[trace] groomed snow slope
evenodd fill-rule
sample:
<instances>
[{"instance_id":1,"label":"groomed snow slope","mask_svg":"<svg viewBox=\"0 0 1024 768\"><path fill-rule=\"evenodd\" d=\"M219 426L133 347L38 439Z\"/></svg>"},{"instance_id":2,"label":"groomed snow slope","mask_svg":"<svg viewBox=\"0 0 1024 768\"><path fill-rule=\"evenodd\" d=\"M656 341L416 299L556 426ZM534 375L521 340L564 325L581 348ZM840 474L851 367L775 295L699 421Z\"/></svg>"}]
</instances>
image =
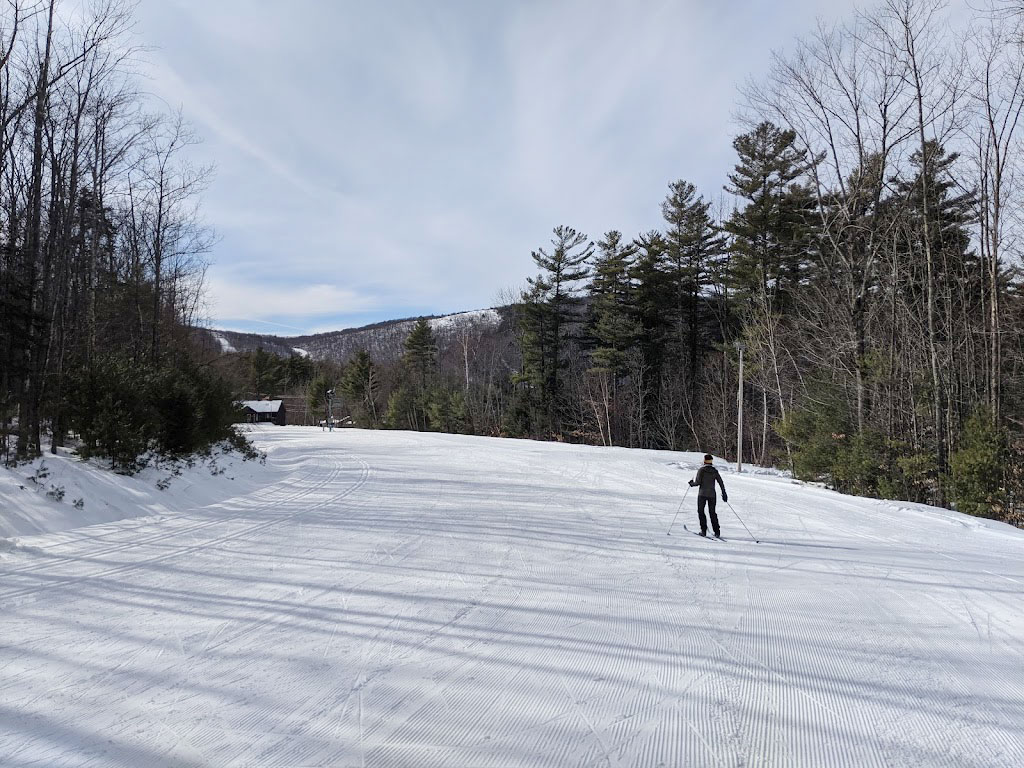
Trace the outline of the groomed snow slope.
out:
<instances>
[{"instance_id":1,"label":"groomed snow slope","mask_svg":"<svg viewBox=\"0 0 1024 768\"><path fill-rule=\"evenodd\" d=\"M55 532L132 518L173 514L211 504L246 491L251 492L275 476L275 468L262 466L255 460L246 460L226 444L214 448L209 455L192 462L168 461L151 464L132 476L119 475L97 460L81 461L68 449L61 449L58 455L47 454L33 462L8 469L0 466L0 554L18 545L18 537Z\"/></svg>"},{"instance_id":2,"label":"groomed snow slope","mask_svg":"<svg viewBox=\"0 0 1024 768\"><path fill-rule=\"evenodd\" d=\"M265 488L155 520L132 520L28 539L0 561L0 763L4 766L452 766L1021 766L1024 755L1024 532L944 511L850 498L776 477L725 475L731 502L763 544L751 543L727 507L721 515L728 542L699 539L681 528L695 522L692 493L670 538L666 532L696 456L440 435L278 428L257 434L271 470Z\"/></svg>"}]
</instances>

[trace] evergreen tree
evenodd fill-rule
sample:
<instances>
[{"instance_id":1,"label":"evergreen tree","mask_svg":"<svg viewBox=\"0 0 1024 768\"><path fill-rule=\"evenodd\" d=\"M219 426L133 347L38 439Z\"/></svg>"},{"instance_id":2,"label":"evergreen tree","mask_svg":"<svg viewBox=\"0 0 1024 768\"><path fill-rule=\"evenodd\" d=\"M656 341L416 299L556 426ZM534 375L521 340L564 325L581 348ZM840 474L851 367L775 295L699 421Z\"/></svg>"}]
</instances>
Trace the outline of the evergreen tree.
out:
<instances>
[{"instance_id":1,"label":"evergreen tree","mask_svg":"<svg viewBox=\"0 0 1024 768\"><path fill-rule=\"evenodd\" d=\"M441 386L432 388L427 395L427 416L430 430L448 433L466 433L469 429L469 416L464 394L458 391L453 391Z\"/></svg>"},{"instance_id":2,"label":"evergreen tree","mask_svg":"<svg viewBox=\"0 0 1024 768\"><path fill-rule=\"evenodd\" d=\"M402 392L389 399L388 420L392 426L408 423L410 429L423 430L430 428L427 413L427 393L437 364L437 343L429 323L426 319L420 318L404 342L404 351L402 362L404 370L403 383L399 388Z\"/></svg>"},{"instance_id":3,"label":"evergreen tree","mask_svg":"<svg viewBox=\"0 0 1024 768\"><path fill-rule=\"evenodd\" d=\"M765 121L748 133L737 137L733 144L739 159L725 189L745 201L745 205L735 211L723 228L731 235L729 281L741 306L752 384L764 393L762 416L762 449L767 456L768 428L774 417L770 412L766 392L773 392L778 417L786 418L788 380L784 369L789 359L783 349L788 326L796 321L792 314L798 292L807 280L816 237L813 226L816 203L809 189L798 182L813 164L806 151L796 148L796 133Z\"/></svg>"},{"instance_id":4,"label":"evergreen tree","mask_svg":"<svg viewBox=\"0 0 1024 768\"><path fill-rule=\"evenodd\" d=\"M634 241L637 251L630 273L633 284L633 304L640 330L639 344L645 363L650 366L655 382L660 375L666 338L670 332L665 309L671 299L667 276L662 267L667 249L665 238L660 232L651 231L641 235Z\"/></svg>"},{"instance_id":5,"label":"evergreen tree","mask_svg":"<svg viewBox=\"0 0 1024 768\"><path fill-rule=\"evenodd\" d=\"M715 263L719 260L725 249L725 238L709 216L710 204L697 195L694 185L681 180L669 184L669 193L662 205L662 212L667 225L665 236L666 246L662 268L672 300L665 308L673 327L672 345L675 360L684 363L690 396L695 398L700 360L706 341L709 312L700 292L707 285Z\"/></svg>"},{"instance_id":6,"label":"evergreen tree","mask_svg":"<svg viewBox=\"0 0 1024 768\"><path fill-rule=\"evenodd\" d=\"M934 271L935 291L940 296L948 297L958 294L970 304L981 306L984 276L977 254L971 247L971 237L967 227L975 221L977 198L973 191L960 191L952 172L960 154L948 153L938 142L928 142L927 168L923 167L921 152L915 152L910 159L913 175L907 179L893 179L895 191L889 203L891 215L905 217L909 226L906 231L916 233L906 240L907 252L900 281L907 299L915 303L921 300L926 291L926 275L917 235L925 229L920 226L924 213L924 195L928 197L929 230L935 267ZM941 303L937 306L944 321L948 322L949 303Z\"/></svg>"},{"instance_id":7,"label":"evergreen tree","mask_svg":"<svg viewBox=\"0 0 1024 768\"><path fill-rule=\"evenodd\" d=\"M320 373L311 383L308 392L307 402L310 413L314 414L318 419L321 413L326 420L327 416L327 391L334 388L334 382L326 373Z\"/></svg>"},{"instance_id":8,"label":"evergreen tree","mask_svg":"<svg viewBox=\"0 0 1024 768\"><path fill-rule=\"evenodd\" d=\"M434 369L437 359L437 343L429 322L424 318L420 318L404 342L404 352L403 360L412 375L417 386L421 392L426 389L428 377Z\"/></svg>"},{"instance_id":9,"label":"evergreen tree","mask_svg":"<svg viewBox=\"0 0 1024 768\"><path fill-rule=\"evenodd\" d=\"M408 385L403 383L393 390L389 396L384 420L387 427L393 429L405 429L417 431L421 431L426 428L426 424L421 415L422 404Z\"/></svg>"},{"instance_id":10,"label":"evergreen tree","mask_svg":"<svg viewBox=\"0 0 1024 768\"><path fill-rule=\"evenodd\" d=\"M788 310L805 271L812 235L808 228L814 202L808 189L796 182L807 173L810 162L805 151L796 148L796 133L791 130L783 130L769 122L762 122L752 131L736 138L733 143L739 157L726 190L746 201L746 206L735 212L724 228L732 235L732 265L734 285L747 296L760 294L762 300L784 312Z\"/></svg>"},{"instance_id":11,"label":"evergreen tree","mask_svg":"<svg viewBox=\"0 0 1024 768\"><path fill-rule=\"evenodd\" d=\"M347 365L341 380L341 391L358 425L376 427L378 423L377 402L379 387L379 377L375 366L369 354L365 349L361 349Z\"/></svg>"},{"instance_id":12,"label":"evergreen tree","mask_svg":"<svg viewBox=\"0 0 1024 768\"><path fill-rule=\"evenodd\" d=\"M250 380L252 390L257 398L272 394L281 387L283 378L280 359L275 356L266 352L262 347L258 347L252 354L250 360Z\"/></svg>"},{"instance_id":13,"label":"evergreen tree","mask_svg":"<svg viewBox=\"0 0 1024 768\"><path fill-rule=\"evenodd\" d=\"M547 428L553 432L560 432L559 403L562 385L561 373L566 366L569 347L575 343L575 330L581 321L579 283L588 276L587 264L593 253L593 245L586 236L569 227L558 226L554 230L551 253L542 248L530 254L541 271L535 278L528 279L529 289L524 293L520 316L520 340L523 356L523 377L537 396L537 404L544 415Z\"/></svg>"},{"instance_id":14,"label":"evergreen tree","mask_svg":"<svg viewBox=\"0 0 1024 768\"><path fill-rule=\"evenodd\" d=\"M557 344L553 336L554 325L550 320L550 310L540 289L536 285L532 285L522 293L520 302L515 309L517 342L521 356L521 369L510 378L513 388L513 404L504 420L503 428L507 433L520 436L536 434L543 420L548 427L546 415L550 413L550 396L547 389L548 372L552 366L550 362L556 356Z\"/></svg>"},{"instance_id":15,"label":"evergreen tree","mask_svg":"<svg viewBox=\"0 0 1024 768\"><path fill-rule=\"evenodd\" d=\"M614 375L620 375L625 368L627 352L634 346L640 335L640 327L637 321L632 281L630 275L633 259L638 249L635 243L623 243L621 233L617 231L609 231L597 245L598 255L595 261L592 280L589 286L590 302L590 334L596 344L591 354L594 368L610 371Z\"/></svg>"},{"instance_id":16,"label":"evergreen tree","mask_svg":"<svg viewBox=\"0 0 1024 768\"><path fill-rule=\"evenodd\" d=\"M1007 505L1006 477L1010 456L1007 436L1004 430L994 426L990 411L985 408L978 408L966 422L958 450L952 456L950 462L952 478L951 496L958 510L973 515L999 518Z\"/></svg>"},{"instance_id":17,"label":"evergreen tree","mask_svg":"<svg viewBox=\"0 0 1024 768\"><path fill-rule=\"evenodd\" d=\"M311 380L314 376L315 368L313 361L307 357L297 354L292 354L284 363L282 367L283 385L285 389L292 389L305 384Z\"/></svg>"},{"instance_id":18,"label":"evergreen tree","mask_svg":"<svg viewBox=\"0 0 1024 768\"><path fill-rule=\"evenodd\" d=\"M931 432L936 458L937 502L944 502L954 426L968 416L974 404L958 394L979 376L975 364L961 364L965 329L985 326L985 275L976 253L972 248L967 226L974 222L977 201L973 192L955 192L958 186L953 176L953 167L959 157L934 141L927 141L923 152L917 151L910 157L911 177L897 181L893 207L900 223L897 230L903 234L902 269L897 279L896 295L926 320L921 333L928 341L928 359L932 376L927 392L932 408Z\"/></svg>"}]
</instances>

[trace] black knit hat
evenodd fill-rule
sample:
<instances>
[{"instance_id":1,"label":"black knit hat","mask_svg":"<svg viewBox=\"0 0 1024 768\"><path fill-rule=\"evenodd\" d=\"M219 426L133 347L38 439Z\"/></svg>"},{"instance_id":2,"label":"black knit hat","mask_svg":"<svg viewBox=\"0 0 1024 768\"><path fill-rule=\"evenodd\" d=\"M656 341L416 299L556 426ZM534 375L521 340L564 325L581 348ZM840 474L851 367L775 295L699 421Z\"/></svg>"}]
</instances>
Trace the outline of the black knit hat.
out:
<instances>
[{"instance_id":1,"label":"black knit hat","mask_svg":"<svg viewBox=\"0 0 1024 768\"><path fill-rule=\"evenodd\" d=\"M705 463L712 462L714 457L710 454L705 454L704 459Z\"/></svg>"}]
</instances>

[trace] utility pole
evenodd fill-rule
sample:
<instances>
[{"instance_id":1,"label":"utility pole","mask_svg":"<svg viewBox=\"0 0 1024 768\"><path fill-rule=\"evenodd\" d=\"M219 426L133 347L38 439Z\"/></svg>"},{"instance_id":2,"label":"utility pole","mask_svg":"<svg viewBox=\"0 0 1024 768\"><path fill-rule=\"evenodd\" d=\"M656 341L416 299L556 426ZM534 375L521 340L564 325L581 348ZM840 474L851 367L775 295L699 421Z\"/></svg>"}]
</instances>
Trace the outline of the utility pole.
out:
<instances>
[{"instance_id":1,"label":"utility pole","mask_svg":"<svg viewBox=\"0 0 1024 768\"><path fill-rule=\"evenodd\" d=\"M743 359L745 344L740 341L736 341L735 346L739 354L739 379L737 399L738 416L737 439L737 473L742 473L742 449L743 427L743 404L744 382Z\"/></svg>"}]
</instances>

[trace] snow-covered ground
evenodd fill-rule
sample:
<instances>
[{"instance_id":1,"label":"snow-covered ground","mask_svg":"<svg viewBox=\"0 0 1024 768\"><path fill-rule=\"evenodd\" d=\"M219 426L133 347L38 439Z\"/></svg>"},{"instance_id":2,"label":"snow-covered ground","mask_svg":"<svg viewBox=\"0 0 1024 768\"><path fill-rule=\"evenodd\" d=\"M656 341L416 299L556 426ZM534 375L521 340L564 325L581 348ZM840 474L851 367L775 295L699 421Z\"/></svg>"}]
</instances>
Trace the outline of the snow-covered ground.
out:
<instances>
[{"instance_id":1,"label":"snow-covered ground","mask_svg":"<svg viewBox=\"0 0 1024 768\"><path fill-rule=\"evenodd\" d=\"M431 319L428 321L433 331L450 331L475 325L497 325L501 319L500 313L494 309L485 309L461 312Z\"/></svg>"},{"instance_id":2,"label":"snow-covered ground","mask_svg":"<svg viewBox=\"0 0 1024 768\"><path fill-rule=\"evenodd\" d=\"M220 344L222 353L225 354L238 352L237 350L222 334L215 332L211 332L215 340Z\"/></svg>"},{"instance_id":3,"label":"snow-covered ground","mask_svg":"<svg viewBox=\"0 0 1024 768\"><path fill-rule=\"evenodd\" d=\"M113 473L100 460L81 462L66 448L56 455L46 454L41 459L9 469L0 465L0 538L0 552L18 545L18 537L43 533L51 533L130 518L165 515L194 509L261 487L280 470L260 465L256 460L245 460L236 452L227 452L227 447L218 447L209 455L187 463L181 461L152 463L137 474L128 476Z\"/></svg>"},{"instance_id":4,"label":"snow-covered ground","mask_svg":"<svg viewBox=\"0 0 1024 768\"><path fill-rule=\"evenodd\" d=\"M258 432L258 443L268 454L265 484L243 485L233 497L181 505L175 513L26 538L0 558L0 765L20 766L755 766L1024 766L1024 531L940 510L846 497L776 476L724 474L731 502L762 544L751 542L728 507L720 508L726 543L687 535L681 524L695 525L692 491L670 537L665 534L698 456L401 432L275 428Z\"/></svg>"}]
</instances>

